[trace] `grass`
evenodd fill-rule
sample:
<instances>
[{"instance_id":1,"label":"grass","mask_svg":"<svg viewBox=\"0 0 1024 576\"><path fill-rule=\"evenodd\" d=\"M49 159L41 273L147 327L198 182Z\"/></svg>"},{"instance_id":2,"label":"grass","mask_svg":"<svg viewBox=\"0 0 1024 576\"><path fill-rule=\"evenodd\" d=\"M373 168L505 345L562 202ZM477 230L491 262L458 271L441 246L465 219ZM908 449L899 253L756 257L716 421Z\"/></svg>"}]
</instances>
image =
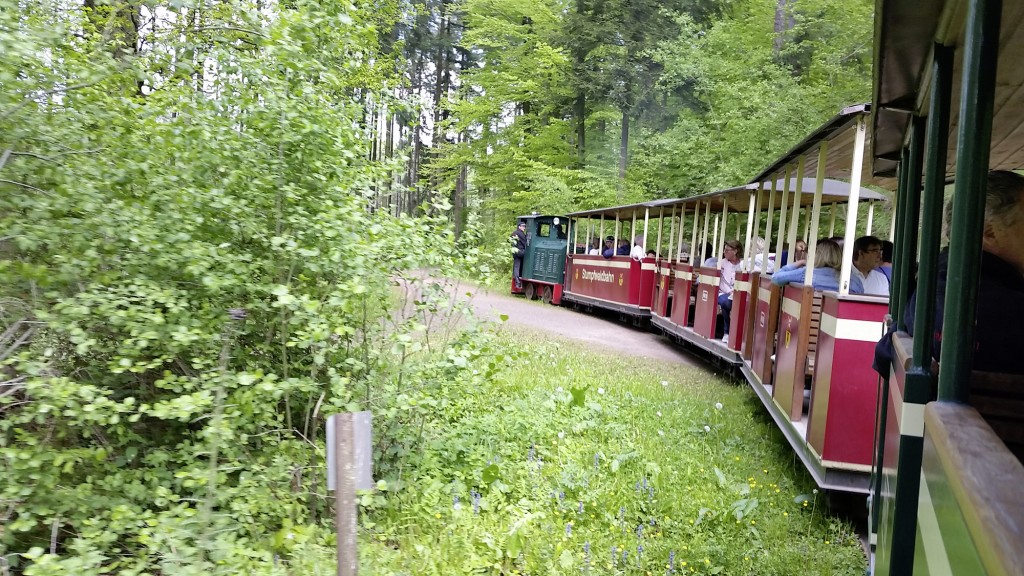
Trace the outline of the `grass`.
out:
<instances>
[{"instance_id":1,"label":"grass","mask_svg":"<svg viewBox=\"0 0 1024 576\"><path fill-rule=\"evenodd\" d=\"M429 438L408 483L365 509L360 552L364 574L601 574L779 574L863 574L867 564L852 526L825 514L822 497L767 420L752 391L701 369L582 350L579 343L542 341L529 332L505 332L502 338L509 347L523 351L483 389L440 404L445 424L423 432Z\"/></svg>"}]
</instances>

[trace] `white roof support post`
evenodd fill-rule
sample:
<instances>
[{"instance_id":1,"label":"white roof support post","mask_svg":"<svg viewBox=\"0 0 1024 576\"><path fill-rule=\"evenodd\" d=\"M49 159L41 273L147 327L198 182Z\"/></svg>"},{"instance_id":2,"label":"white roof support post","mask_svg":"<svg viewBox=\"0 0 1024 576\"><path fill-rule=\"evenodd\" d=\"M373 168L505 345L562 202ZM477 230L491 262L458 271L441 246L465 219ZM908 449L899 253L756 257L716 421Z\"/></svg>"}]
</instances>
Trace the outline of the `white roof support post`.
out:
<instances>
[{"instance_id":1,"label":"white roof support post","mask_svg":"<svg viewBox=\"0 0 1024 576\"><path fill-rule=\"evenodd\" d=\"M649 226L650 209L645 207L644 221L643 238L643 244L642 248L646 251L646 245Z\"/></svg>"},{"instance_id":2,"label":"white roof support post","mask_svg":"<svg viewBox=\"0 0 1024 576\"><path fill-rule=\"evenodd\" d=\"M702 266L704 260L706 260L709 256L703 253L706 245L707 245L708 235L710 226L711 206L709 200L706 205L704 221L701 240L701 256L702 260L698 264Z\"/></svg>"},{"instance_id":3,"label":"white roof support post","mask_svg":"<svg viewBox=\"0 0 1024 576\"><path fill-rule=\"evenodd\" d=\"M800 207L802 203L803 185L805 174L805 165L806 155L801 155L798 160L796 180L796 190L793 195L793 205L792 214L788 231L787 244L791 262L799 229L799 223Z\"/></svg>"},{"instance_id":4,"label":"white roof support post","mask_svg":"<svg viewBox=\"0 0 1024 576\"><path fill-rule=\"evenodd\" d=\"M619 215L617 212L615 215L615 222L614 226L613 237L612 255L613 257L617 254L617 249L620 236Z\"/></svg>"},{"instance_id":5,"label":"white roof support post","mask_svg":"<svg viewBox=\"0 0 1024 576\"><path fill-rule=\"evenodd\" d=\"M757 185L756 198L754 214L752 219L753 223L753 234L747 244L760 235L760 216L763 208L764 186L763 181ZM750 255L750 259L748 267L748 271L753 271L757 253L754 253L752 247L747 251ZM758 252L762 254L762 272L767 272L767 254L764 253L763 245L760 251Z\"/></svg>"},{"instance_id":6,"label":"white roof support post","mask_svg":"<svg viewBox=\"0 0 1024 576\"><path fill-rule=\"evenodd\" d=\"M657 237L656 244L656 255L661 253L661 248L662 234L664 215L664 209L662 206L659 211L659 220ZM646 235L647 231L646 222L645 223L645 249L646 247Z\"/></svg>"},{"instance_id":7,"label":"white roof support post","mask_svg":"<svg viewBox=\"0 0 1024 576\"><path fill-rule=\"evenodd\" d=\"M711 253L716 259L716 268L719 267L718 261L720 260L717 255L718 238L721 221L721 214L716 213L715 216L714 224L711 247ZM705 261L708 259L705 256Z\"/></svg>"},{"instance_id":8,"label":"white roof support post","mask_svg":"<svg viewBox=\"0 0 1024 576\"><path fill-rule=\"evenodd\" d=\"M888 239L891 243L895 239L896 213L896 206L898 201L898 197L894 196L892 204L892 212L891 219L888 236Z\"/></svg>"},{"instance_id":9,"label":"white roof support post","mask_svg":"<svg viewBox=\"0 0 1024 576\"><path fill-rule=\"evenodd\" d=\"M637 216L634 208L632 215L632 223L629 240L630 246L631 248L633 244L633 239L636 235L637 225Z\"/></svg>"},{"instance_id":10,"label":"white roof support post","mask_svg":"<svg viewBox=\"0 0 1024 576\"><path fill-rule=\"evenodd\" d=\"M868 201L868 210L865 235L871 235L872 233L874 215L875 201Z\"/></svg>"},{"instance_id":11,"label":"white roof support post","mask_svg":"<svg viewBox=\"0 0 1024 576\"><path fill-rule=\"evenodd\" d=\"M576 240L578 236L578 231L575 225L571 226L571 230L568 229L573 221L567 219L566 223L567 229L567 240L566 255L567 257L575 252Z\"/></svg>"},{"instance_id":12,"label":"white roof support post","mask_svg":"<svg viewBox=\"0 0 1024 576\"><path fill-rule=\"evenodd\" d=\"M866 122L864 116L860 116L857 121L853 154L851 177L844 240L842 265L840 273L840 295L849 295L850 278L852 270L852 261L854 237L857 219L858 206L866 136Z\"/></svg>"},{"instance_id":13,"label":"white roof support post","mask_svg":"<svg viewBox=\"0 0 1024 576\"><path fill-rule=\"evenodd\" d=\"M603 252L603 247L605 235L604 234L604 215L602 214L600 218L599 246L598 247L599 252Z\"/></svg>"},{"instance_id":14,"label":"white roof support post","mask_svg":"<svg viewBox=\"0 0 1024 576\"><path fill-rule=\"evenodd\" d=\"M748 208L748 214L744 250L745 259L748 265L746 266L745 271L750 271L753 269L752 262L752 253L751 244L754 225L755 209L755 202L757 194L752 189L749 193Z\"/></svg>"},{"instance_id":15,"label":"white roof support post","mask_svg":"<svg viewBox=\"0 0 1024 576\"><path fill-rule=\"evenodd\" d=\"M673 253L673 243L675 231L675 210L676 208L673 204L672 209L670 216L670 228L668 236L668 248L666 253L669 255L669 260L674 260ZM659 248L657 256L660 258L661 253Z\"/></svg>"},{"instance_id":16,"label":"white roof support post","mask_svg":"<svg viewBox=\"0 0 1024 576\"><path fill-rule=\"evenodd\" d=\"M693 226L691 242L691 246L689 252L689 264L692 266L696 257L696 249L698 237L700 208L700 200L695 203L693 219Z\"/></svg>"},{"instance_id":17,"label":"white roof support post","mask_svg":"<svg viewBox=\"0 0 1024 576\"><path fill-rule=\"evenodd\" d=\"M766 251L766 259L771 251L772 233L773 235L774 204L776 192L776 183L777 179L773 174L770 188L768 202L768 208L765 237ZM779 268L778 264L780 255L776 251L776 270Z\"/></svg>"},{"instance_id":18,"label":"white roof support post","mask_svg":"<svg viewBox=\"0 0 1024 576\"><path fill-rule=\"evenodd\" d=\"M830 215L829 236L831 239L835 234L835 227L837 208L837 203L833 202L830 209Z\"/></svg>"},{"instance_id":19,"label":"white roof support post","mask_svg":"<svg viewBox=\"0 0 1024 576\"><path fill-rule=\"evenodd\" d=\"M805 267L804 285L812 285L818 229L828 153L828 141L823 141L819 148L814 198L809 217L808 234L805 238L807 245L807 263Z\"/></svg>"},{"instance_id":20,"label":"white roof support post","mask_svg":"<svg viewBox=\"0 0 1024 576\"><path fill-rule=\"evenodd\" d=\"M778 236L776 246L777 259L780 257L785 245L786 239L787 224L788 196L790 181L791 167L787 166L784 173L784 178L782 194L780 202L780 216Z\"/></svg>"}]
</instances>

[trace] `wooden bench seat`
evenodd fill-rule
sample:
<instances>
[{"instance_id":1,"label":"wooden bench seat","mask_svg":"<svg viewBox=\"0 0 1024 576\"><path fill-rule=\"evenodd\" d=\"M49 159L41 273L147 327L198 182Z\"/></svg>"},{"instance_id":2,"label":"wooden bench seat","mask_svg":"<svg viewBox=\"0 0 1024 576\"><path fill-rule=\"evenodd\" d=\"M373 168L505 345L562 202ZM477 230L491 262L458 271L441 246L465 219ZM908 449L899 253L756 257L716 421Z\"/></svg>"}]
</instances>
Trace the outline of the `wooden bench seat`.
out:
<instances>
[{"instance_id":1,"label":"wooden bench seat","mask_svg":"<svg viewBox=\"0 0 1024 576\"><path fill-rule=\"evenodd\" d=\"M968 403L976 409L1017 458L1024 461L1024 375L1019 375L974 371L971 376Z\"/></svg>"}]
</instances>

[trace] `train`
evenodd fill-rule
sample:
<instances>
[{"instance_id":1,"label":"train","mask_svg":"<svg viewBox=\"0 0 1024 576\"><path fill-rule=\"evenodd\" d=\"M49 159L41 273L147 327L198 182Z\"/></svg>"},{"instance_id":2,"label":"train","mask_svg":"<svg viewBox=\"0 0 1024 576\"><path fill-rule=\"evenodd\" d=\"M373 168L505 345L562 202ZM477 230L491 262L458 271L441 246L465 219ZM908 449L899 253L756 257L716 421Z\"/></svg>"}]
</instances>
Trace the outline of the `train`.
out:
<instances>
[{"instance_id":1,"label":"train","mask_svg":"<svg viewBox=\"0 0 1024 576\"><path fill-rule=\"evenodd\" d=\"M1024 373L995 373L975 369L975 335L986 326L975 317L981 282L983 238L988 232L984 191L989 170L1024 170L1024 76L1014 57L1024 50L1024 2L930 0L919 2L880 0L876 3L873 102L845 108L744 184L715 192L555 215L525 214L528 239L519 293L555 305L609 311L634 324L647 327L736 371L752 389L822 491L863 496L867 508L871 574L1024 574L1024 464ZM835 238L843 249L837 289L814 290L810 265L802 282L779 286L772 274L803 242L813 263L818 238ZM888 295L857 294L853 266L855 239L880 231L895 247ZM951 206L947 255L950 269L939 318L932 303L939 297L939 256L943 203ZM739 246L732 297L721 301L723 246ZM939 321L946 336L938 353L932 338ZM909 334L908 311L916 317L917 337ZM643 247L643 258L626 255L634 245ZM891 354L878 356L879 342L887 343ZM1024 318L1005 318L1013 325L1024 325Z\"/></svg>"}]
</instances>

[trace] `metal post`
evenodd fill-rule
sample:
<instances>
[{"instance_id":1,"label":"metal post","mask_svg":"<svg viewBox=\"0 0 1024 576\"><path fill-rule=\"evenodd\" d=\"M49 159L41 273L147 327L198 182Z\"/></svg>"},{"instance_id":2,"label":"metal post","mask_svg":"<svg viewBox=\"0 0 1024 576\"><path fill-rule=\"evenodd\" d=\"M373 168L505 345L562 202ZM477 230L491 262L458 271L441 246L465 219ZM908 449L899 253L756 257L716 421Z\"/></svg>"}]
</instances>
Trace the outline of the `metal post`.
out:
<instances>
[{"instance_id":1,"label":"metal post","mask_svg":"<svg viewBox=\"0 0 1024 576\"><path fill-rule=\"evenodd\" d=\"M355 459L353 413L341 413L334 416L335 422L335 448L337 456L334 462L336 475L335 496L335 518L337 537L337 576L354 576L358 575L357 526L358 511L356 503Z\"/></svg>"},{"instance_id":2,"label":"metal post","mask_svg":"<svg viewBox=\"0 0 1024 576\"><path fill-rule=\"evenodd\" d=\"M889 305L890 315L897 324L898 328L905 329L902 317L900 313L901 308L900 295L907 276L904 272L905 264L903 260L903 251L899 248L903 238L903 231L908 203L906 199L909 169L908 151L905 146L901 151L898 166L898 183L897 200L894 223L894 259L893 274L890 287L890 300Z\"/></svg>"},{"instance_id":3,"label":"metal post","mask_svg":"<svg viewBox=\"0 0 1024 576\"><path fill-rule=\"evenodd\" d=\"M679 229L677 240L676 251L672 256L673 261L678 263L682 260L679 257L683 240L685 236L685 225L686 209L685 204L680 206Z\"/></svg>"},{"instance_id":4,"label":"metal post","mask_svg":"<svg viewBox=\"0 0 1024 576\"><path fill-rule=\"evenodd\" d=\"M972 366L976 328L975 319L979 280L985 201L986 178L988 172L1002 5L1001 0L976 0L968 4L958 131L955 190L948 267L957 273L948 275L946 301L952 304L944 310L943 333L955 335L958 343L941 347L939 400L967 401L969 379Z\"/></svg>"},{"instance_id":5,"label":"metal post","mask_svg":"<svg viewBox=\"0 0 1024 576\"><path fill-rule=\"evenodd\" d=\"M872 230L874 214L875 202L873 201L869 201L865 235L872 235Z\"/></svg>"},{"instance_id":6,"label":"metal post","mask_svg":"<svg viewBox=\"0 0 1024 576\"><path fill-rule=\"evenodd\" d=\"M748 251L749 257L748 270L753 272L757 254L749 247L752 241L760 235L760 217L763 206L763 182L759 182L755 197L755 208L753 214L753 230L752 235L748 235ZM764 251L763 245L759 252L762 254L762 272L767 273L767 265L768 259Z\"/></svg>"},{"instance_id":7,"label":"metal post","mask_svg":"<svg viewBox=\"0 0 1024 576\"><path fill-rule=\"evenodd\" d=\"M721 242L724 243L727 239L728 213L728 202L727 197L723 197L722 223L721 234ZM721 269L721 259L720 257L717 263L717 267ZM715 247L716 252L721 249L716 242Z\"/></svg>"},{"instance_id":8,"label":"metal post","mask_svg":"<svg viewBox=\"0 0 1024 576\"><path fill-rule=\"evenodd\" d=\"M695 206L693 220L692 240L690 250L690 266L694 265L696 257L699 225L700 205L700 201L698 200Z\"/></svg>"},{"instance_id":9,"label":"metal post","mask_svg":"<svg viewBox=\"0 0 1024 576\"><path fill-rule=\"evenodd\" d=\"M778 237L776 247L777 260L781 259L781 255L786 241L787 221L787 205L790 182L790 167L786 166L782 194L780 204L780 213Z\"/></svg>"},{"instance_id":10,"label":"metal post","mask_svg":"<svg viewBox=\"0 0 1024 576\"><path fill-rule=\"evenodd\" d=\"M800 207L802 203L803 193L803 185L805 173L805 155L801 155L798 159L797 167L796 188L793 197L793 206L788 230L787 241L788 248L791 262L799 228Z\"/></svg>"},{"instance_id":11,"label":"metal post","mask_svg":"<svg viewBox=\"0 0 1024 576\"><path fill-rule=\"evenodd\" d=\"M923 153L925 122L924 117L914 116L911 120L910 144L907 152L906 175L906 189L902 199L906 201L899 241L895 249L900 252L901 268L898 278L895 309L899 326L905 330L903 319L906 304L909 297L912 276L910 263L916 262L917 245L923 162Z\"/></svg>"},{"instance_id":12,"label":"metal post","mask_svg":"<svg viewBox=\"0 0 1024 576\"><path fill-rule=\"evenodd\" d=\"M843 258L840 273L840 295L849 295L850 276L852 272L853 236L855 232L861 180L863 167L864 150L866 138L866 123L865 118L862 114L857 120L851 172L850 192L848 198L847 214L844 235Z\"/></svg>"},{"instance_id":13,"label":"metal post","mask_svg":"<svg viewBox=\"0 0 1024 576\"><path fill-rule=\"evenodd\" d=\"M754 229L755 205L756 193L752 189L749 193L748 208L748 215L744 248L744 259L747 264L746 271L753 271L753 259L751 246Z\"/></svg>"},{"instance_id":14,"label":"metal post","mask_svg":"<svg viewBox=\"0 0 1024 576\"><path fill-rule=\"evenodd\" d=\"M766 251L764 259L764 272L767 272L767 261L771 251L772 235L773 231L774 205L776 189L776 178L773 174L770 189L768 201L768 210L766 223L765 242L765 247ZM776 251L776 261L775 270L777 271L780 266L781 258L781 254Z\"/></svg>"},{"instance_id":15,"label":"metal post","mask_svg":"<svg viewBox=\"0 0 1024 576\"><path fill-rule=\"evenodd\" d=\"M710 200L706 204L704 222L701 243L702 259L699 264L703 266L703 261L707 260L710 256L703 253L706 246L711 222L710 220L711 214L711 205Z\"/></svg>"},{"instance_id":16,"label":"metal post","mask_svg":"<svg viewBox=\"0 0 1024 576\"><path fill-rule=\"evenodd\" d=\"M827 153L828 141L823 141L819 148L817 167L815 191L808 224L808 235L804 237L808 247L804 284L812 285L813 281L814 261L816 254L816 239L824 184L827 159Z\"/></svg>"}]
</instances>

